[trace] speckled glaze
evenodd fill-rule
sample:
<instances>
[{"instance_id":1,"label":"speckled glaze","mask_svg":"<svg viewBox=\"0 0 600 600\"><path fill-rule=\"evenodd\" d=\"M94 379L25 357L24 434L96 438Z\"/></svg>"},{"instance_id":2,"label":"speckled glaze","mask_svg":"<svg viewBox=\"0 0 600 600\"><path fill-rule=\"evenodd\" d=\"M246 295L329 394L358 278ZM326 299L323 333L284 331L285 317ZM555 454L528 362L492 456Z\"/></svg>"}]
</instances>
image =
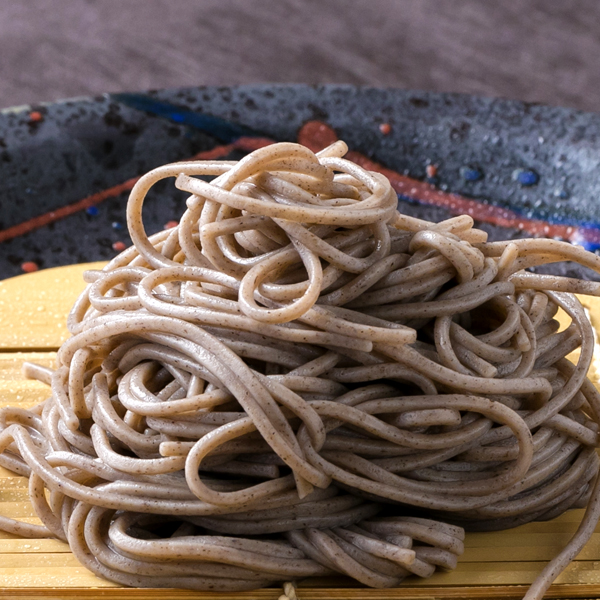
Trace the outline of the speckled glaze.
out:
<instances>
[{"instance_id":1,"label":"speckled glaze","mask_svg":"<svg viewBox=\"0 0 600 600\"><path fill-rule=\"evenodd\" d=\"M130 243L124 223L127 192L136 177L161 164L212 151L221 156L241 157L244 145L235 142L256 137L295 141L304 123L317 120L327 124L351 149L402 175L435 185L443 194L430 201L416 188L400 195L400 210L435 221L463 211L459 202L453 210L444 200L451 192L476 201L474 214L513 214L523 221L518 226L498 227L502 219L484 217L481 224L495 239L520 237L532 231L531 223L538 223L537 232L564 237L596 251L600 246L600 116L572 110L468 96L340 86L258 86L185 88L69 100L47 105L11 109L0 113L0 241L0 279L22 273L23 262L36 262L40 268L112 258L122 243ZM151 191L144 213L148 232L156 231L183 212L185 196L164 182ZM23 233L23 224L37 223L45 215L51 222ZM567 265L558 269L562 274L592 276ZM58 218L66 206L72 214Z\"/></svg>"}]
</instances>

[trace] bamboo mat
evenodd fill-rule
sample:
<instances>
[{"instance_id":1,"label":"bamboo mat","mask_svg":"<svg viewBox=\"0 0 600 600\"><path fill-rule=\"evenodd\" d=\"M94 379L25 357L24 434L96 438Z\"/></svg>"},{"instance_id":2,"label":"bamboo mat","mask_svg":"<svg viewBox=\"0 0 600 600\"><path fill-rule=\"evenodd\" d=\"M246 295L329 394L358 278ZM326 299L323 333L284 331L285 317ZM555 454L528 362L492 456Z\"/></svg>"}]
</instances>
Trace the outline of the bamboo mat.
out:
<instances>
[{"instance_id":1,"label":"bamboo mat","mask_svg":"<svg viewBox=\"0 0 600 600\"><path fill-rule=\"evenodd\" d=\"M450 573L437 573L428 580L410 579L403 587L392 590L374 590L352 587L344 580L336 587L302 587L297 591L300 600L367 600L467 598L520 598L537 574L568 540L577 527L583 511L575 509L548 523L533 523L505 532L467 534L464 553L456 570ZM39 382L24 380L20 370L24 359L52 367L57 347L67 338L65 322L68 311L84 286L81 275L86 268L98 268L102 263L52 269L21 276L0 283L0 406L13 405L28 408L48 397L48 388ZM66 544L55 540L26 540L0 531L0 598L50 598L57 600L72 598L125 600L172 599L218 599L277 600L281 589L267 589L254 592L217 594L206 592L122 588L96 577L79 565ZM547 598L600 598L600 526L587 547L560 577L548 594ZM0 468L0 514L31 522L38 522L27 500L27 480ZM600 299L582 298L596 329L600 332ZM595 382L599 381L600 363L598 354L590 375Z\"/></svg>"}]
</instances>

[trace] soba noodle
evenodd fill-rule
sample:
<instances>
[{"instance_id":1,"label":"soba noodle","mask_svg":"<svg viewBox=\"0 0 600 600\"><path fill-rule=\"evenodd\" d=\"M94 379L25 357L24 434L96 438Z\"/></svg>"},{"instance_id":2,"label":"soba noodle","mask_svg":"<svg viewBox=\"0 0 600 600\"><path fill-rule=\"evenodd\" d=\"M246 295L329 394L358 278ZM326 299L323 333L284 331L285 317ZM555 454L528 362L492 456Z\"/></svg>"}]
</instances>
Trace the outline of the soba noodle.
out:
<instances>
[{"instance_id":1,"label":"soba noodle","mask_svg":"<svg viewBox=\"0 0 600 600\"><path fill-rule=\"evenodd\" d=\"M463 550L464 530L493 530L553 517L572 507L587 507L581 527L563 552L547 566L526 597L537 599L588 540L600 516L597 454L600 396L587 377L595 335L575 293L600 294L599 284L527 272L527 268L571 259L600 273L600 257L556 240L526 239L491 244L466 214L435 224L397 213L397 197L386 179L344 159L346 144L338 142L316 155L295 143L274 144L239 160L178 163L157 168L140 179L131 193L126 216L133 244L101 270L86 273L88 285L67 319L71 337L59 350L55 371L28 364L24 373L52 385L52 397L30 411L7 407L0 411L0 464L29 478L29 496L43 527L0 518L0 528L20 535L65 539L80 562L99 576L124 585L220 590L238 590L339 573L374 587L394 587L410 574L428 578L436 569L453 569ZM178 226L148 237L141 212L148 189L170 176L190 196ZM554 317L560 307L572 322L563 332ZM579 347L576 365L564 357Z\"/></svg>"}]
</instances>

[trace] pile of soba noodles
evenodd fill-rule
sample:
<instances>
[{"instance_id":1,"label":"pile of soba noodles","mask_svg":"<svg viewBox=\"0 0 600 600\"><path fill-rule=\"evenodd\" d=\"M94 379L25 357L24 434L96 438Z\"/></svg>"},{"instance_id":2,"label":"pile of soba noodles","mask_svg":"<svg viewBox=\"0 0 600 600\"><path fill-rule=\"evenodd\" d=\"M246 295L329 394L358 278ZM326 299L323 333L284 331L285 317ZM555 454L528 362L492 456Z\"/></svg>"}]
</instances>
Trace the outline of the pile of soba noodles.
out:
<instances>
[{"instance_id":1,"label":"pile of soba noodles","mask_svg":"<svg viewBox=\"0 0 600 600\"><path fill-rule=\"evenodd\" d=\"M0 465L29 477L29 496L43 527L1 518L2 529L29 537L51 536L67 541L81 563L101 577L126 585L239 591L341 573L374 588L396 586L411 574L423 577L454 567L463 549L464 530L493 530L553 517L572 507L587 507L583 522L569 545L542 573L526 597L537 599L589 539L600 514L597 453L600 396L587 377L595 335L575 293L598 294L599 284L533 273L527 268L568 259L600 272L600 258L568 244L542 238L490 243L468 215L435 224L399 214L396 195L387 179L342 158L348 147L339 141L316 155L300 145L282 142L254 152L240 161L184 162L159 167L141 178L130 195L127 218L133 245L100 270L86 273L88 285L69 315L70 339L59 349L55 371L28 364L26 374L51 384L52 397L30 411L13 408L0 410ZM155 182L172 176L178 188L190 194L178 227L147 237L142 220L143 199ZM555 316L559 307L570 316L571 324L561 332ZM579 347L577 365L564 357Z\"/></svg>"}]
</instances>

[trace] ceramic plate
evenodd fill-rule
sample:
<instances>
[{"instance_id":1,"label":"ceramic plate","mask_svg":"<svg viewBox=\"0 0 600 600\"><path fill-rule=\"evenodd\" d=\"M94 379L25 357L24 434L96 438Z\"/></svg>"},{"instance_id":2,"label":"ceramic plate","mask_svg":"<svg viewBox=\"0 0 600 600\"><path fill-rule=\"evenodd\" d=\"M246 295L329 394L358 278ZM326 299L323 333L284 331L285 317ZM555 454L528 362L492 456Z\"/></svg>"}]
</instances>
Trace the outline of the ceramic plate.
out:
<instances>
[{"instance_id":1,"label":"ceramic plate","mask_svg":"<svg viewBox=\"0 0 600 600\"><path fill-rule=\"evenodd\" d=\"M600 116L567 109L468 96L346 86L258 85L234 87L199 87L74 99L43 105L10 109L0 113L0 279L20 274L24 263L35 263L39 268L108 259L130 243L125 222L126 197L137 177L155 166L192 157L236 158L269 141L300 141L317 149L338 137L347 141L352 158L372 169L384 170L398 192L400 210L434 221L458 214L470 214L495 240L533 235L564 239L596 251L600 248ZM185 196L166 181L154 187L145 205L144 220L149 233L170 225L183 213ZM554 269L568 275L598 277L568 264Z\"/></svg>"}]
</instances>

